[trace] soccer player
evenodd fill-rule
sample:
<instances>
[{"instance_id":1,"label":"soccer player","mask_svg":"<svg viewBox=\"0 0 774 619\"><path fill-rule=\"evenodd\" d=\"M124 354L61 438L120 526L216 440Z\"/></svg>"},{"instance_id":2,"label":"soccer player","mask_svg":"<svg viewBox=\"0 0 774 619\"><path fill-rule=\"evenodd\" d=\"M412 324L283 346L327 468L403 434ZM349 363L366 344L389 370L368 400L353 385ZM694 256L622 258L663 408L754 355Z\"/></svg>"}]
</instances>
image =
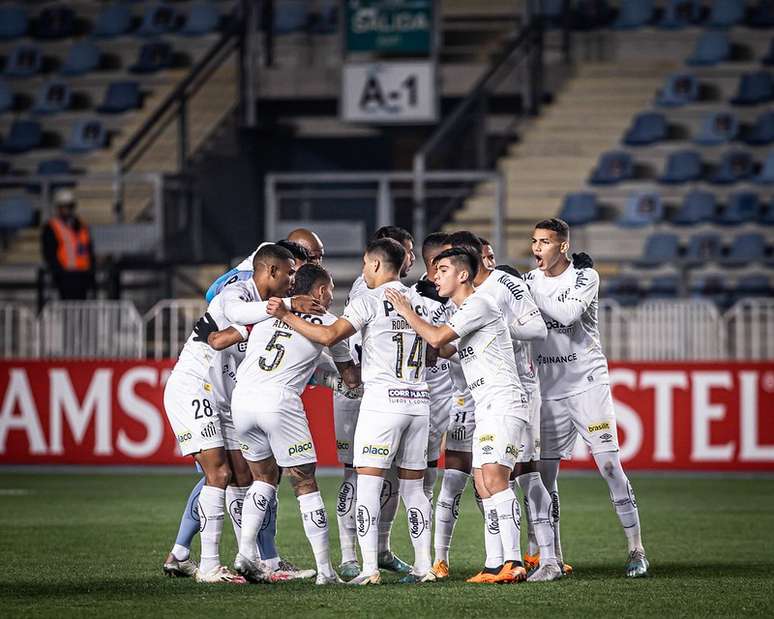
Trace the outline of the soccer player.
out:
<instances>
[{"instance_id":1,"label":"soccer player","mask_svg":"<svg viewBox=\"0 0 774 619\"><path fill-rule=\"evenodd\" d=\"M458 339L457 349L468 385L475 401L476 425L474 435L473 470L476 489L484 501L488 521L485 525L499 531L503 562L490 582L518 582L526 579L526 572L521 562L518 501L509 484L509 476L524 445L524 436L528 418L527 396L520 384L513 354L510 332L502 313L490 296L476 291L473 285L477 274L479 257L462 247L453 247L435 256L437 271L435 279L440 295L448 297L459 308L446 325L434 326L421 317L406 298L394 291L388 290L385 294L394 307L429 345L442 350L442 354L449 355L453 352L447 345Z\"/></svg>"},{"instance_id":2,"label":"soccer player","mask_svg":"<svg viewBox=\"0 0 774 619\"><path fill-rule=\"evenodd\" d=\"M245 359L237 371L237 382L232 401L233 418L254 480L245 498L242 519L243 526L239 554L235 563L236 570L251 582L264 582L263 568L257 563L255 537L275 496L279 465L286 470L298 499L305 531L316 559L318 585L342 582L335 573L330 561L327 514L315 479L316 454L300 396L313 372L323 348L298 334L280 318L256 324L250 331ZM310 294L327 308L332 300L333 283L329 274L320 266L309 264L297 271L294 289L298 294ZM359 385L359 375L344 341L331 348L334 363L350 388ZM232 328L209 336L214 348L231 345L244 339L241 331ZM331 324L337 319L328 312L322 316L302 315L301 319L317 324Z\"/></svg>"},{"instance_id":3,"label":"soccer player","mask_svg":"<svg viewBox=\"0 0 774 619\"><path fill-rule=\"evenodd\" d=\"M363 561L362 572L349 582L356 585L376 584L380 582L378 558L379 526L383 477L395 461L398 467L399 492L406 508L410 533L415 555L412 572L405 577L404 582L433 580L430 557L430 503L423 491L428 429L428 391L424 376L425 344L391 306L385 295L393 288L408 295L424 315L424 305L418 296L400 283L399 278L406 263L406 249L393 239L383 238L369 242L364 255L363 278L368 289L349 301L343 316L331 325L314 325L288 313L279 301L272 300L269 309L306 337L321 344L330 346L359 332L362 336L362 375L365 388L354 437L354 465L357 470L356 511L357 532Z\"/></svg>"},{"instance_id":4,"label":"soccer player","mask_svg":"<svg viewBox=\"0 0 774 619\"><path fill-rule=\"evenodd\" d=\"M548 327L548 336L543 342L535 341L532 347L536 356L542 400L541 415L541 473L552 498L557 551L561 560L559 537L559 500L557 480L561 459L570 457L578 435L582 437L592 454L600 473L608 485L611 499L626 536L628 546L627 577L647 576L649 566L641 540L640 521L634 493L620 463L616 421L609 382L608 367L600 342L597 318L599 275L593 268L576 269L568 257L570 237L568 224L560 219L554 218L536 223L531 245L537 268L526 274L525 279Z\"/></svg>"}]
</instances>

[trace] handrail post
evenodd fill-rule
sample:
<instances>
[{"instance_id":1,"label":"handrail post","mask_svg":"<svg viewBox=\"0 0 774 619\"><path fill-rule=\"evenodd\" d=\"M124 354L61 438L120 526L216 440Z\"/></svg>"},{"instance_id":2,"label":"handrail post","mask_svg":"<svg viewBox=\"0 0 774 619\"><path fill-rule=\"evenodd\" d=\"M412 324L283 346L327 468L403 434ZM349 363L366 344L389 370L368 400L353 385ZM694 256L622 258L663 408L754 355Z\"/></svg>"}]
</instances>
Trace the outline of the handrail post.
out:
<instances>
[{"instance_id":1,"label":"handrail post","mask_svg":"<svg viewBox=\"0 0 774 619\"><path fill-rule=\"evenodd\" d=\"M178 109L179 113L178 118L178 168L183 172L187 170L188 148L188 139L187 98L184 92L181 96Z\"/></svg>"},{"instance_id":2,"label":"handrail post","mask_svg":"<svg viewBox=\"0 0 774 619\"><path fill-rule=\"evenodd\" d=\"M265 213L264 226L264 232L263 236L258 238L263 238L273 240L277 239L276 229L278 210L275 182L275 178L270 174L266 174L264 184L264 199L265 203L264 208Z\"/></svg>"},{"instance_id":3,"label":"handrail post","mask_svg":"<svg viewBox=\"0 0 774 619\"><path fill-rule=\"evenodd\" d=\"M482 94L476 108L476 158L476 165L478 169L483 170L488 168L488 149L487 126L488 101L485 93Z\"/></svg>"},{"instance_id":4,"label":"handrail post","mask_svg":"<svg viewBox=\"0 0 774 619\"><path fill-rule=\"evenodd\" d=\"M426 163L424 154L421 151L415 154L413 162L413 234L416 242L421 244L424 239L425 235L425 173Z\"/></svg>"},{"instance_id":5,"label":"handrail post","mask_svg":"<svg viewBox=\"0 0 774 619\"><path fill-rule=\"evenodd\" d=\"M385 176L380 176L378 183L377 214L377 228L393 224L393 215L392 201L389 183L389 179Z\"/></svg>"},{"instance_id":6,"label":"handrail post","mask_svg":"<svg viewBox=\"0 0 774 619\"><path fill-rule=\"evenodd\" d=\"M120 223L124 221L123 199L124 183L123 178L124 168L122 160L117 160L114 169L113 192L113 209L116 222Z\"/></svg>"}]
</instances>

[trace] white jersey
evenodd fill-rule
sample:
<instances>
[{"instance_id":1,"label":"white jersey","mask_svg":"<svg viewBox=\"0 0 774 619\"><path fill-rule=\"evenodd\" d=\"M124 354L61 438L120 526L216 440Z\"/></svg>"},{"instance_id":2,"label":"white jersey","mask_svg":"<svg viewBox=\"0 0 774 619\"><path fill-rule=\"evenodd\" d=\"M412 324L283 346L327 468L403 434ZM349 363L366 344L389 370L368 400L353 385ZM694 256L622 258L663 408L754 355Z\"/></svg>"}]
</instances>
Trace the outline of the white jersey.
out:
<instances>
[{"instance_id":1,"label":"white jersey","mask_svg":"<svg viewBox=\"0 0 774 619\"><path fill-rule=\"evenodd\" d=\"M385 296L386 289L390 288L407 296L415 310L422 318L427 318L427 311L420 295L395 280L373 289L368 289L349 301L342 317L352 324L353 328L362 334L362 365L361 374L364 387L362 406L366 411L393 412L417 415L427 415L429 396L425 375L425 342L395 310Z\"/></svg>"},{"instance_id":2,"label":"white jersey","mask_svg":"<svg viewBox=\"0 0 774 619\"><path fill-rule=\"evenodd\" d=\"M502 312L490 296L476 292L466 299L447 324L460 338L457 347L466 379L474 400L477 420L493 415L516 416L528 422L527 395L520 383L514 357L510 333Z\"/></svg>"},{"instance_id":3,"label":"white jersey","mask_svg":"<svg viewBox=\"0 0 774 619\"><path fill-rule=\"evenodd\" d=\"M460 360L459 353L455 353L448 361L450 362L450 369L449 371L453 386L452 390L453 394L454 404L457 408L464 410L471 410L474 406L473 398L468 386ZM450 299L446 305L446 309L445 324L448 324L451 318L456 312L458 308Z\"/></svg>"},{"instance_id":4,"label":"white jersey","mask_svg":"<svg viewBox=\"0 0 774 619\"><path fill-rule=\"evenodd\" d=\"M524 275L535 301L544 317L549 334L545 340L533 342L533 351L535 355L543 400L563 398L581 393L599 384L609 384L607 360L601 348L597 318L599 279L598 272L589 268L577 270L571 264L560 276L548 277L537 268Z\"/></svg>"},{"instance_id":5,"label":"white jersey","mask_svg":"<svg viewBox=\"0 0 774 619\"><path fill-rule=\"evenodd\" d=\"M453 394L453 384L450 372L451 364L449 359L438 357L435 366L426 368L426 379L430 393L431 405L436 402L452 400ZM431 298L419 295L416 284L411 288L423 302L429 318L429 322L435 326L446 324L448 316L447 308L448 300L445 304Z\"/></svg>"}]
</instances>

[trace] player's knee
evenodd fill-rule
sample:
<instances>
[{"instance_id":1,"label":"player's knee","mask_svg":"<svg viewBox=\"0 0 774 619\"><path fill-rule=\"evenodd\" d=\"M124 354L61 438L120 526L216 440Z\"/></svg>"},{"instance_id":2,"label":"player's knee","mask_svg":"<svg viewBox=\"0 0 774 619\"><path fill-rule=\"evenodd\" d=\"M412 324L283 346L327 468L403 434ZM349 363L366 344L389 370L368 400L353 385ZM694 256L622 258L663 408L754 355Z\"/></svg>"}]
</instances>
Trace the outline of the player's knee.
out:
<instances>
[{"instance_id":1,"label":"player's knee","mask_svg":"<svg viewBox=\"0 0 774 619\"><path fill-rule=\"evenodd\" d=\"M288 468L287 471L291 484L297 496L318 491L315 476L315 463L302 465Z\"/></svg>"},{"instance_id":2,"label":"player's knee","mask_svg":"<svg viewBox=\"0 0 774 619\"><path fill-rule=\"evenodd\" d=\"M229 485L232 475L230 468L225 462L220 465L213 467L208 471L205 474L207 481L207 485L225 489Z\"/></svg>"}]
</instances>

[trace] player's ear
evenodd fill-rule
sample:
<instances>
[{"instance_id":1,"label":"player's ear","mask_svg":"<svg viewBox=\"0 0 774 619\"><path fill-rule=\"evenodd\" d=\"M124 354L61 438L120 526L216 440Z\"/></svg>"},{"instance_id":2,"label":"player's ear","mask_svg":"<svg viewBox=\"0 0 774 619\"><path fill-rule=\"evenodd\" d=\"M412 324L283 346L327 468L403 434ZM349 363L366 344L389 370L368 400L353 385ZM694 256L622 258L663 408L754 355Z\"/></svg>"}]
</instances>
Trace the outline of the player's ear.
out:
<instances>
[{"instance_id":1,"label":"player's ear","mask_svg":"<svg viewBox=\"0 0 774 619\"><path fill-rule=\"evenodd\" d=\"M270 275L272 278L276 278L279 270L278 266L276 264L272 264L270 267Z\"/></svg>"}]
</instances>

